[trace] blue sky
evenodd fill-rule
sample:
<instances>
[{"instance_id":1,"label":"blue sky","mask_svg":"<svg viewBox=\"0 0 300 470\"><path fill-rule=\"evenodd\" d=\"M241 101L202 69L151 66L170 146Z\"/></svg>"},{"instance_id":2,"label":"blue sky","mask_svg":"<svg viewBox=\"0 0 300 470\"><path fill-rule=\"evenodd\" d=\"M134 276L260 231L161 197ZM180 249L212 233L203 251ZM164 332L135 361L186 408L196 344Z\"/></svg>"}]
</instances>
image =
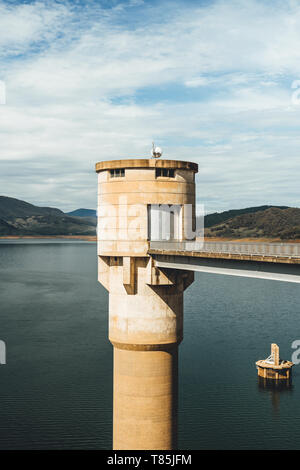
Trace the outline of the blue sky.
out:
<instances>
[{"instance_id":1,"label":"blue sky","mask_svg":"<svg viewBox=\"0 0 300 470\"><path fill-rule=\"evenodd\" d=\"M161 1L144 0L118 1L0 1L0 81L6 85L6 104L0 104L0 193L41 205L52 205L66 210L96 206L96 180L94 165L96 161L149 156L153 140L164 149L164 157L195 161L200 165L197 180L197 199L210 212L263 204L281 204L299 206L300 98L292 84L300 78L300 0L291 0Z\"/></svg>"}]
</instances>

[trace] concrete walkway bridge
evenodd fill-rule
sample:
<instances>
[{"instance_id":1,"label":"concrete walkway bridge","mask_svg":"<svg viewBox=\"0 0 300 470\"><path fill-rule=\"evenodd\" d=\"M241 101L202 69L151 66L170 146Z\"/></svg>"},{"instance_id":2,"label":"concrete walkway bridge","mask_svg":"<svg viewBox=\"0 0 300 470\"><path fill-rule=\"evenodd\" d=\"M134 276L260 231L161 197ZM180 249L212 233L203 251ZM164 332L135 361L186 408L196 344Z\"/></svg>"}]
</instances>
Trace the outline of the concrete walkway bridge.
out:
<instances>
[{"instance_id":1,"label":"concrete walkway bridge","mask_svg":"<svg viewBox=\"0 0 300 470\"><path fill-rule=\"evenodd\" d=\"M149 253L154 259L154 264L157 268L176 269L199 272L266 279L289 282L300 283L300 243L273 243L251 242L247 243L243 242L215 242L207 241L203 242L191 241L149 241Z\"/></svg>"},{"instance_id":2,"label":"concrete walkway bridge","mask_svg":"<svg viewBox=\"0 0 300 470\"><path fill-rule=\"evenodd\" d=\"M195 175L198 171L198 165L193 162L153 158L149 159L139 158L97 162L96 169L98 176L98 280L109 293L109 337L114 353L113 406L113 449L118 450L164 450L177 449L178 407L178 362L179 346L183 338L184 310L184 293L194 280L194 271L300 283L300 243L264 243L214 242L208 241L204 243L187 241L195 236L196 218L196 194ZM203 306L199 305L199 316Z\"/></svg>"}]
</instances>

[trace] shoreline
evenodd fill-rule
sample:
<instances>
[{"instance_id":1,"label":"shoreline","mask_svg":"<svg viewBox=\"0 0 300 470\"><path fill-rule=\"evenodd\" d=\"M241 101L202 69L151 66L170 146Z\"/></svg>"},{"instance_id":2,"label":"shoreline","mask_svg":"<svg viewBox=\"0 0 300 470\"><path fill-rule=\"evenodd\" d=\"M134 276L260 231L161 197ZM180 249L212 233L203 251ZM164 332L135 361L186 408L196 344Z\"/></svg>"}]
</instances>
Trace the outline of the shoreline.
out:
<instances>
[{"instance_id":1,"label":"shoreline","mask_svg":"<svg viewBox=\"0 0 300 470\"><path fill-rule=\"evenodd\" d=\"M94 242L98 241L96 236L72 235L39 235L41 236L35 235L37 236L0 236L0 240L8 240L29 239L67 239L82 240L87 241Z\"/></svg>"},{"instance_id":2,"label":"shoreline","mask_svg":"<svg viewBox=\"0 0 300 470\"><path fill-rule=\"evenodd\" d=\"M290 240L292 239L283 240L279 238L227 238L209 237L205 237L204 242L225 242L248 243L300 243L300 239ZM35 235L37 236L31 235L33 236L0 236L0 240L7 240L30 239L59 239L80 240L93 242L97 242L97 236L75 235Z\"/></svg>"},{"instance_id":3,"label":"shoreline","mask_svg":"<svg viewBox=\"0 0 300 470\"><path fill-rule=\"evenodd\" d=\"M230 242L251 243L300 243L300 239L291 239L269 238L265 237L257 238L233 238L209 237L205 237L204 241L207 242Z\"/></svg>"}]
</instances>

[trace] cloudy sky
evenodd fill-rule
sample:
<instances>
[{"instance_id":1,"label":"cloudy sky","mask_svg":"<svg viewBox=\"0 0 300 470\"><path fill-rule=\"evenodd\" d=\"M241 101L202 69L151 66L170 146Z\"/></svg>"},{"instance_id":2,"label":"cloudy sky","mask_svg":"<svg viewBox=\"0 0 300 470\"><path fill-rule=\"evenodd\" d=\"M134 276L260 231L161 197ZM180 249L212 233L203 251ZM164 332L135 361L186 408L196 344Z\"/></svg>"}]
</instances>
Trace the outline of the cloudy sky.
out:
<instances>
[{"instance_id":1,"label":"cloudy sky","mask_svg":"<svg viewBox=\"0 0 300 470\"><path fill-rule=\"evenodd\" d=\"M96 208L96 188L95 161L149 156L153 139L163 149L165 158L191 160L199 164L197 201L204 204L207 212L265 204L279 204L299 206L300 142L300 0L215 0L159 1L155 0L7 1L0 0L0 139L0 194L20 198L35 204L55 206L67 211L80 207ZM6 101L4 105L4 83L6 88Z\"/></svg>"}]
</instances>

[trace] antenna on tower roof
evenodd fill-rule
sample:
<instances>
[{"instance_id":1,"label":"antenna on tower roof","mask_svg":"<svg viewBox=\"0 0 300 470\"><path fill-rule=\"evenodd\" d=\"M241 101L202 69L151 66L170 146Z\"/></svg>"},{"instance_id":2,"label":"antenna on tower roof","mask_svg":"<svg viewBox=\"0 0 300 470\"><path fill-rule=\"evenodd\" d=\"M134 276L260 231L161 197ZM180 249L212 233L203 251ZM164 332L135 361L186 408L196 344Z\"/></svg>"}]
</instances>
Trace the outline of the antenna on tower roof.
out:
<instances>
[{"instance_id":1,"label":"antenna on tower roof","mask_svg":"<svg viewBox=\"0 0 300 470\"><path fill-rule=\"evenodd\" d=\"M157 158L161 157L162 153L163 153L161 148L160 147L156 147L154 142L152 142L152 150L151 152L152 158Z\"/></svg>"}]
</instances>

